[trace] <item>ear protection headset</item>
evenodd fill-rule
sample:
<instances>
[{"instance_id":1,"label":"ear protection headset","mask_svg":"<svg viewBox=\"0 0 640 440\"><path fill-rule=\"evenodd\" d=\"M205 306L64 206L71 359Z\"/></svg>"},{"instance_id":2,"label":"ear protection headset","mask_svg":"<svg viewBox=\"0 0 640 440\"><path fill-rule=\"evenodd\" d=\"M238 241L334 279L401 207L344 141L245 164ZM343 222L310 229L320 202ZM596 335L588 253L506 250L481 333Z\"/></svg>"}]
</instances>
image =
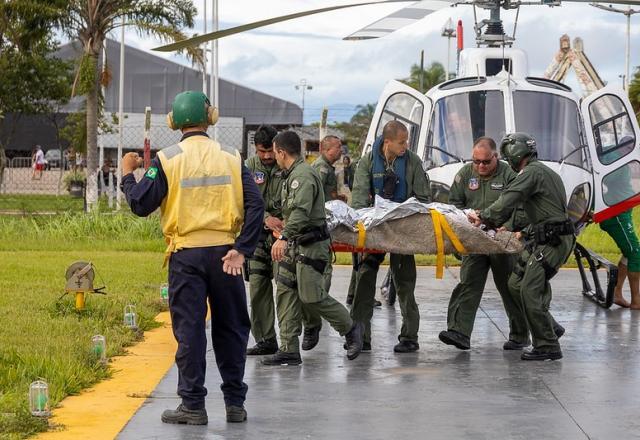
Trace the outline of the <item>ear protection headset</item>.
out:
<instances>
[{"instance_id":1,"label":"ear protection headset","mask_svg":"<svg viewBox=\"0 0 640 440\"><path fill-rule=\"evenodd\" d=\"M219 110L215 107L211 106L209 99L202 94L200 95L204 97L204 105L206 108L206 121L204 115L196 116L193 121L193 122L178 124L174 118L175 103L182 94L179 94L174 102L174 109L166 115L166 125L173 130L177 130L189 126L196 126L206 122L207 126L215 125L219 118ZM180 122L185 119L184 114L181 118L175 118L181 120ZM183 92L186 93L194 93L192 92ZM184 109L180 110L184 112ZM199 109L195 110L199 112Z\"/></svg>"}]
</instances>

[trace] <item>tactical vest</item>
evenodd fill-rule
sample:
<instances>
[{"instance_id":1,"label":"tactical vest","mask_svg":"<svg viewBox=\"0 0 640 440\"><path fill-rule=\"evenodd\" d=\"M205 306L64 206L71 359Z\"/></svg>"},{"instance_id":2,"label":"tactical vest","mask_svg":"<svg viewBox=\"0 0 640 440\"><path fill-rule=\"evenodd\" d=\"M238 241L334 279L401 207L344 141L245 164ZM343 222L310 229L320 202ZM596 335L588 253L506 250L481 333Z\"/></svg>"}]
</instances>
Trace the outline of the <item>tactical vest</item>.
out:
<instances>
[{"instance_id":1,"label":"tactical vest","mask_svg":"<svg viewBox=\"0 0 640 440\"><path fill-rule=\"evenodd\" d=\"M160 151L158 155L168 182L168 193L161 205L161 225L168 247L166 253L171 253L183 248L214 246L232 244L241 228L244 216L241 156L235 149L222 147L218 143L203 136L192 136L173 146Z\"/></svg>"}]
</instances>

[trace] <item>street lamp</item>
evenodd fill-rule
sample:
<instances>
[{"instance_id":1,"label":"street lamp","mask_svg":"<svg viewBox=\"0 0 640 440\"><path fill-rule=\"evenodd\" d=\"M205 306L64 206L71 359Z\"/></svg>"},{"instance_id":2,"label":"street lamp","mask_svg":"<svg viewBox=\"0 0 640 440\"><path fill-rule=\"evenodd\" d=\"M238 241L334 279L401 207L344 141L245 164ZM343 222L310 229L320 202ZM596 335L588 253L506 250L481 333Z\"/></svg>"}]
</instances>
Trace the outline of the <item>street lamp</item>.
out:
<instances>
[{"instance_id":1,"label":"street lamp","mask_svg":"<svg viewBox=\"0 0 640 440\"><path fill-rule=\"evenodd\" d=\"M297 84L294 86L296 90L301 90L302 92L302 122L304 126L304 119L305 97L305 91L308 90L312 90L312 86L308 84L306 79L301 79L299 84Z\"/></svg>"},{"instance_id":2,"label":"street lamp","mask_svg":"<svg viewBox=\"0 0 640 440\"><path fill-rule=\"evenodd\" d=\"M629 6L626 10L613 7L611 4L607 6L595 3L590 3L590 5L595 7L606 11L620 13L624 14L627 18L627 25L626 32L627 36L626 45L625 68L625 73L623 79L623 89L628 90L629 79L630 71L629 73L630 55L630 25L631 15L636 13L640 13L640 10L634 10Z\"/></svg>"},{"instance_id":3,"label":"street lamp","mask_svg":"<svg viewBox=\"0 0 640 440\"><path fill-rule=\"evenodd\" d=\"M450 64L451 40L452 38L456 38L456 32L454 28L452 19L450 17L442 29L441 36L448 38L447 55L447 60L445 76L445 80L447 81L449 80Z\"/></svg>"}]
</instances>

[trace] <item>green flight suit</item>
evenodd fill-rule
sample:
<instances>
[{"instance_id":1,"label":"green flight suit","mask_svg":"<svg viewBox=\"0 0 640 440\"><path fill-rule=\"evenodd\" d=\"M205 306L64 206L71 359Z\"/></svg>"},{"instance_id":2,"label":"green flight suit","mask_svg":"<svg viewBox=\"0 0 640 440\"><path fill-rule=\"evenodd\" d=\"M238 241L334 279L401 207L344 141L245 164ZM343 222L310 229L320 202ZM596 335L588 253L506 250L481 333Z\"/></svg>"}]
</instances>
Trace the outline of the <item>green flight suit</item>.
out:
<instances>
[{"instance_id":1,"label":"green flight suit","mask_svg":"<svg viewBox=\"0 0 640 440\"><path fill-rule=\"evenodd\" d=\"M281 340L280 349L285 352L299 352L299 337L302 327L302 306L308 308L310 312L323 318L341 335L348 333L353 326L353 322L346 308L329 295L325 287L325 278L331 276L331 259L330 240L326 239L305 245L301 245L296 242L301 235L309 230L326 227L326 220L322 184L318 175L302 158L298 158L286 172L281 195L285 225L283 234L289 241L285 259L278 264L277 290L277 309ZM322 271L312 265L325 263Z\"/></svg>"},{"instance_id":2,"label":"green flight suit","mask_svg":"<svg viewBox=\"0 0 640 440\"><path fill-rule=\"evenodd\" d=\"M560 352L560 346L553 328L553 318L549 312L549 308L552 297L552 291L549 281L569 256L575 242L575 235L559 235L558 245L531 243L521 255L508 282L510 291L513 297L523 310L526 316L534 348L542 352ZM514 209L521 204L531 224L530 231L542 223L563 222L568 219L565 188L559 175L533 157L524 168L504 191L497 201L480 213L481 220L491 225L500 226L506 222Z\"/></svg>"},{"instance_id":3,"label":"green flight suit","mask_svg":"<svg viewBox=\"0 0 640 440\"><path fill-rule=\"evenodd\" d=\"M249 279L251 314L251 330L256 342L275 338L275 310L273 292L272 279L277 271L277 263L273 262L271 256L271 247L274 241L270 230L265 229L253 256L249 261ZM275 164L270 167L264 166L258 156L253 156L244 163L251 172L257 185L260 189L265 205L265 219L270 216L282 219L280 196L283 179L281 169Z\"/></svg>"},{"instance_id":4,"label":"green flight suit","mask_svg":"<svg viewBox=\"0 0 640 440\"><path fill-rule=\"evenodd\" d=\"M323 186L325 201L329 201L335 198L334 193L337 197L338 186L337 183L337 179L334 166L328 162L326 158L321 154L312 164L312 168L318 172Z\"/></svg>"},{"instance_id":5,"label":"green flight suit","mask_svg":"<svg viewBox=\"0 0 640 440\"><path fill-rule=\"evenodd\" d=\"M403 341L413 341L417 343L420 317L417 304L415 300L416 268L414 255L390 254L390 268L392 272L403 321L401 330L398 340ZM380 265L384 259L384 254L365 254L358 271L356 278L355 294L351 314L354 320L365 323L364 342L371 342L371 320L373 313L377 273ZM373 150L362 157L355 172L354 183L352 194L352 208L358 209L372 206L374 201L373 178ZM407 150L405 175L406 179L406 198L415 197L422 202L429 203L431 199L429 179L424 170L420 159L413 151ZM387 167L393 168L396 172L397 161ZM381 154L379 150L374 154Z\"/></svg>"},{"instance_id":6,"label":"green flight suit","mask_svg":"<svg viewBox=\"0 0 640 440\"><path fill-rule=\"evenodd\" d=\"M337 179L334 166L329 163L323 155L320 155L312 164L311 166L319 175L322 185L325 202L328 201L333 200L333 195L337 193ZM303 307L303 323L305 328L309 329L319 327L322 325L322 321L319 315L314 313L307 307ZM331 283L331 276L327 276L325 279L325 288L328 293L330 291Z\"/></svg>"},{"instance_id":7,"label":"green flight suit","mask_svg":"<svg viewBox=\"0 0 640 440\"><path fill-rule=\"evenodd\" d=\"M501 297L509 322L510 330L509 339L516 342L523 343L528 340L528 331L524 314L509 292L508 283L516 257L509 254L496 254L492 255L463 255L460 271L460 281L453 291L449 302L447 324L449 330L454 330L470 338L473 329L476 313L479 307L489 269L491 269L496 287ZM460 209L470 209L481 210L486 208L496 201L503 191L518 176L507 164L499 160L494 175L482 177L475 172L472 164L467 164L457 173L449 195L449 203Z\"/></svg>"}]
</instances>

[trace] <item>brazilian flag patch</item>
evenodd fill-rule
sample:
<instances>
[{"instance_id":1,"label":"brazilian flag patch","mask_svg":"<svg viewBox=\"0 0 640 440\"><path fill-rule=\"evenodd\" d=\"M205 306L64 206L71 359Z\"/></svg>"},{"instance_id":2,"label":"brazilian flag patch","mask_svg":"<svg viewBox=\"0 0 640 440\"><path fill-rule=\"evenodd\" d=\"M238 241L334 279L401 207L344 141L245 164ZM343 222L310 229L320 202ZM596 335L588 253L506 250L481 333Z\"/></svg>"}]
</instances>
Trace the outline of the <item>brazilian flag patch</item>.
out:
<instances>
[{"instance_id":1,"label":"brazilian flag patch","mask_svg":"<svg viewBox=\"0 0 640 440\"><path fill-rule=\"evenodd\" d=\"M145 177L146 177L152 180L156 180L154 179L156 178L158 173L158 169L155 167L150 167L147 171L145 175Z\"/></svg>"}]
</instances>

